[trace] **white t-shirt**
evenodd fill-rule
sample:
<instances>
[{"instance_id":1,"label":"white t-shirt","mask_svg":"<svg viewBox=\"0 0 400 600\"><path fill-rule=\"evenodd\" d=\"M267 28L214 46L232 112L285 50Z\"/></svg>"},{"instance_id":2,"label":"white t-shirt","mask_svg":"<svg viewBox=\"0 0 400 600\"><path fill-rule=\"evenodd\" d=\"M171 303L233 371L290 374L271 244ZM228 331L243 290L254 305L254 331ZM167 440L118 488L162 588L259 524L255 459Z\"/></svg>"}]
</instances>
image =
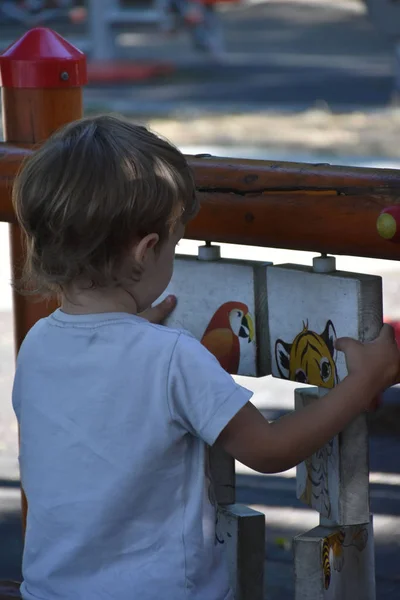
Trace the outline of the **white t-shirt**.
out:
<instances>
[{"instance_id":1,"label":"white t-shirt","mask_svg":"<svg viewBox=\"0 0 400 600\"><path fill-rule=\"evenodd\" d=\"M23 564L22 597L27 600L160 600L228 600L232 599L224 555L215 535L216 510L211 504L206 467L206 443L212 445L224 427L252 396L251 392L236 384L206 349L187 333L152 324L137 316L121 313L70 316L58 310L49 317L38 322L27 335L18 357L13 393L13 404L21 429L20 467L22 484L27 496L29 506Z\"/></svg>"}]
</instances>

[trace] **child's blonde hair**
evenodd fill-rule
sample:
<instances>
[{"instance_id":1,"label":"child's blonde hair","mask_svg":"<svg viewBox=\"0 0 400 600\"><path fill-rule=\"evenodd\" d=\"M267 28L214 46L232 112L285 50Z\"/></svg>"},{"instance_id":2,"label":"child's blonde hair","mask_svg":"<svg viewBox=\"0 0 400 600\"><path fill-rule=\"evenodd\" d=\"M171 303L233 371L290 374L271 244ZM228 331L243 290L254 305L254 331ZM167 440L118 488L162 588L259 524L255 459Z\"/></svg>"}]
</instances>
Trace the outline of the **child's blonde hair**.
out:
<instances>
[{"instance_id":1,"label":"child's blonde hair","mask_svg":"<svg viewBox=\"0 0 400 600\"><path fill-rule=\"evenodd\" d=\"M26 161L15 182L13 193L13 202L18 220L25 234L27 252L25 268L20 287L28 287L44 295L58 292L66 286L81 281L97 287L119 284L125 280L139 279L141 270L128 259L130 250L135 242L149 233L158 233L162 245L179 221L186 223L195 215L199 207L193 177L185 158L180 151L145 128L111 116L97 116L76 121L59 130Z\"/></svg>"}]
</instances>

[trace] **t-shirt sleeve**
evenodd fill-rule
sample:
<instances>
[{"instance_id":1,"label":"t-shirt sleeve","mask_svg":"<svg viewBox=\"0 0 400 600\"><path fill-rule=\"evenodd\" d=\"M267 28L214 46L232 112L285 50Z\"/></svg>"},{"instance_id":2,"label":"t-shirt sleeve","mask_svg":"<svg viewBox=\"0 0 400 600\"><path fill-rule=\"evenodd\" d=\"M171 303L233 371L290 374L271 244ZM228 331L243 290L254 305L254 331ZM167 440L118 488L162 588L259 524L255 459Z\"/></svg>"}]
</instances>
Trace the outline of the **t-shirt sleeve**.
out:
<instances>
[{"instance_id":1,"label":"t-shirt sleeve","mask_svg":"<svg viewBox=\"0 0 400 600\"><path fill-rule=\"evenodd\" d=\"M194 338L185 334L180 334L177 340L171 360L168 381L168 399L172 420L180 425L187 431L203 439L207 444L212 445L216 440L221 432L238 411L249 401L253 393L235 382L231 375L224 371L214 356Z\"/></svg>"}]
</instances>

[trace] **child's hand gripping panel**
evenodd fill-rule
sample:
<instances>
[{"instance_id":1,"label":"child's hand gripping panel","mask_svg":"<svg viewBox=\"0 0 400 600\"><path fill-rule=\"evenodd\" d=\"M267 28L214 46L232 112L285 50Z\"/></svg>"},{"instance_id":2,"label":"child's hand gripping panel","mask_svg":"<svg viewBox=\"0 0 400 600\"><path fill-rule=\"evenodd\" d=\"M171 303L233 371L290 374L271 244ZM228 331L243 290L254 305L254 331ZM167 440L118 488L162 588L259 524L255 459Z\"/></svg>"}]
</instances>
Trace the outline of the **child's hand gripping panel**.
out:
<instances>
[{"instance_id":1,"label":"child's hand gripping panel","mask_svg":"<svg viewBox=\"0 0 400 600\"><path fill-rule=\"evenodd\" d=\"M334 344L336 338L347 336L363 341L373 340L378 335L383 323L382 306L382 284L381 277L336 271L328 274L315 273L311 268L297 265L268 266L267 274L269 335L273 376L305 384L313 385L324 388L332 388L348 374L344 354L336 352Z\"/></svg>"},{"instance_id":2,"label":"child's hand gripping panel","mask_svg":"<svg viewBox=\"0 0 400 600\"><path fill-rule=\"evenodd\" d=\"M267 324L265 311L260 311L259 307L265 302L266 264L256 262L220 259L215 261L201 261L191 256L176 256L172 280L160 300L170 293L177 296L177 306L164 324L170 328L183 329L189 332L201 342L218 360L222 368L233 375L257 376L269 374L269 345L267 341Z\"/></svg>"}]
</instances>

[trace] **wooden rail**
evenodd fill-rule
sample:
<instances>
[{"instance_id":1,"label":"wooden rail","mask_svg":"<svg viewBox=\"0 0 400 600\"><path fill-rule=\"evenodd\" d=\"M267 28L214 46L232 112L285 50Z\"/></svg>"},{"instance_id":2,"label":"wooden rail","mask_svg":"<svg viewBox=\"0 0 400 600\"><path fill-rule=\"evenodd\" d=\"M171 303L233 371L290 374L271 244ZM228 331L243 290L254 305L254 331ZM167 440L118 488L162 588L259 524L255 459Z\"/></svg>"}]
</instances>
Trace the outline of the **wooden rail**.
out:
<instances>
[{"instance_id":1,"label":"wooden rail","mask_svg":"<svg viewBox=\"0 0 400 600\"><path fill-rule=\"evenodd\" d=\"M187 226L186 237L191 239L320 252L400 260L400 246L382 239L377 233L376 222L381 211L388 206L400 205L400 171L387 169L375 169L340 167L324 165L222 158L203 158L188 156L189 161L194 171L202 208L198 216ZM11 201L12 182L22 160L32 150L1 144L0 149L0 219L11 222L14 218Z\"/></svg>"},{"instance_id":2,"label":"wooden rail","mask_svg":"<svg viewBox=\"0 0 400 600\"><path fill-rule=\"evenodd\" d=\"M328 253L392 259L400 259L400 247L381 238L377 233L376 222L381 211L386 207L400 204L400 171L385 169L368 169L253 160L191 157L190 161L195 173L198 190L201 196L202 208L197 218L187 227L186 236L193 239Z\"/></svg>"}]
</instances>

